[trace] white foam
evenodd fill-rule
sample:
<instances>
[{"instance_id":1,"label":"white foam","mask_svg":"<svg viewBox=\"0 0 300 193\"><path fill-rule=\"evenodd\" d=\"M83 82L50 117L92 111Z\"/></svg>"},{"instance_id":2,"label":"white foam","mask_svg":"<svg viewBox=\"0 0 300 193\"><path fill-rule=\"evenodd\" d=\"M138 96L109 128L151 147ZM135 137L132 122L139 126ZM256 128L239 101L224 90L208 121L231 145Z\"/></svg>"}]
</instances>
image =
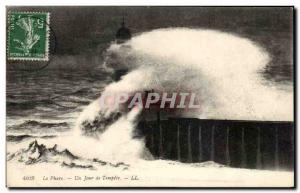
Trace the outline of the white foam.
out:
<instances>
[{"instance_id":1,"label":"white foam","mask_svg":"<svg viewBox=\"0 0 300 193\"><path fill-rule=\"evenodd\" d=\"M126 44L126 53L122 46L112 45L107 51L113 52L115 57L123 59L118 61L118 68L122 68L122 65L131 69L130 73L123 77L121 81L109 85L105 90L133 92L138 90L155 89L162 91L170 91L178 89L183 89L190 90L197 93L202 107L199 112L185 115L202 118L219 119L233 119L250 120L293 121L293 98L292 89L289 85L283 90L278 87L270 81L266 87L265 80L260 73L265 68L269 61L269 55L264 49L254 42L248 39L231 34L212 30L191 29L183 28L171 28L147 32L135 37ZM127 47L131 47L130 51Z\"/></svg>"},{"instance_id":2,"label":"white foam","mask_svg":"<svg viewBox=\"0 0 300 193\"><path fill-rule=\"evenodd\" d=\"M265 50L253 42L251 40L227 33L209 30L181 29L164 29L143 33L126 43L126 53L123 46L113 44L108 50L116 58L123 58L117 61L119 67L125 66L130 69L129 73L123 77L119 82L115 82L107 86L102 94L113 93L131 93L151 89L168 92L177 91L191 91L196 93L202 107L197 111L187 112L181 116L216 119L271 120L275 121L284 120L293 121L293 98L291 88L283 90L278 89L275 84L268 87L261 83L265 81L258 71L263 70L269 61L269 57ZM109 126L105 133L101 136L98 142L90 140L80 136L81 123L86 120L91 121L97 118L100 113L108 118L114 112L119 111L118 107L106 107L100 106L99 98L88 106L83 112L76 123L76 140L87 147L93 147L88 150L90 154L109 159L127 160L139 158L143 155L144 145L141 140L133 139L133 131L135 127L135 118L139 114L129 114L125 112L116 122ZM109 58L104 64L109 67Z\"/></svg>"}]
</instances>

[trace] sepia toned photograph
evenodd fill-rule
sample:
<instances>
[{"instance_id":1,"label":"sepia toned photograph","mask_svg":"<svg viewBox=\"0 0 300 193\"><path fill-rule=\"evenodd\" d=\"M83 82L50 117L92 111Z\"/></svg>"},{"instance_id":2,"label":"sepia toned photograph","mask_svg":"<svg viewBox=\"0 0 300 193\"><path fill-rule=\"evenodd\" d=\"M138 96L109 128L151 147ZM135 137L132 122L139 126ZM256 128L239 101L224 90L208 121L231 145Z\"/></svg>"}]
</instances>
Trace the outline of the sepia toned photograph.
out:
<instances>
[{"instance_id":1,"label":"sepia toned photograph","mask_svg":"<svg viewBox=\"0 0 300 193\"><path fill-rule=\"evenodd\" d=\"M6 184L8 188L158 188L295 188L295 115L294 6L272 7L152 6L6 6Z\"/></svg>"}]
</instances>

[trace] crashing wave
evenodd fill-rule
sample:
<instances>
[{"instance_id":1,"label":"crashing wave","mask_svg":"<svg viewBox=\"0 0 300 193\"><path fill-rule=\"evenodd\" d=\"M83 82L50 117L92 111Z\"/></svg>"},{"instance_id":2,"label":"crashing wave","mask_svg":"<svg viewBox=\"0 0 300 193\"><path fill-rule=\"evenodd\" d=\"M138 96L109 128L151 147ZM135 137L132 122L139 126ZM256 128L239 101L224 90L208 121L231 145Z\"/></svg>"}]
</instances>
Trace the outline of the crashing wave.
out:
<instances>
[{"instance_id":1,"label":"crashing wave","mask_svg":"<svg viewBox=\"0 0 300 193\"><path fill-rule=\"evenodd\" d=\"M51 148L47 148L46 146L42 144L38 144L37 140L35 140L29 144L28 148L22 149L17 152L12 154L8 157L8 161L12 160L16 160L19 162L23 162L26 164L33 164L43 162L56 162L61 161L63 160L69 162L79 158L78 157L74 155L67 149L66 149L62 151L57 150L57 145L55 145Z\"/></svg>"},{"instance_id":2,"label":"crashing wave","mask_svg":"<svg viewBox=\"0 0 300 193\"><path fill-rule=\"evenodd\" d=\"M90 169L94 170L101 166L117 168L122 170L127 169L131 166L122 162L115 162L117 163L108 162L98 159L99 158L88 159L75 155L67 149L59 150L57 143L52 147L48 148L43 144L39 144L36 139L29 144L27 148L23 148L13 153L7 153L7 161L12 162L17 161L15 162L23 163L27 165L42 163L49 163L58 164L63 167L72 168Z\"/></svg>"},{"instance_id":3,"label":"crashing wave","mask_svg":"<svg viewBox=\"0 0 300 193\"><path fill-rule=\"evenodd\" d=\"M128 69L128 73L121 77L120 81L111 83L105 87L99 98L86 107L77 120L75 131L78 136L86 135L95 136L99 139L99 148L95 149L96 153L100 152L113 159L127 160L133 157L143 159L146 151L144 140L135 138L135 128L144 109L132 109L127 111L122 108L123 104L103 106L100 102L104 96L123 93L130 96L134 93L149 90L154 90L168 93L179 92L194 92L197 96L196 100L200 103L200 108L195 111L185 111L177 116L184 117L193 117L203 119L258 120L293 120L293 99L292 88L288 86L286 90L281 90L275 83L271 82L266 86L266 80L261 73L266 67L270 61L270 57L266 50L251 40L236 35L218 31L202 29L174 28L170 29L160 29L144 33L135 37L125 43L127 46L112 44L108 50L107 57L103 65L107 68Z\"/></svg>"}]
</instances>

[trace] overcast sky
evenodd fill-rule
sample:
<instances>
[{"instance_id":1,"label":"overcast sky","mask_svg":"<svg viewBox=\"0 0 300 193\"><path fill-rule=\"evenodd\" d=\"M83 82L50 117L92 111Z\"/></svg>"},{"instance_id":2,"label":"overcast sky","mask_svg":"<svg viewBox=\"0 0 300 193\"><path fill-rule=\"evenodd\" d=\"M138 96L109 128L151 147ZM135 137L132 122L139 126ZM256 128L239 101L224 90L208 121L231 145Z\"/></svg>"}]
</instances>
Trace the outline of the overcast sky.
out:
<instances>
[{"instance_id":1,"label":"overcast sky","mask_svg":"<svg viewBox=\"0 0 300 193\"><path fill-rule=\"evenodd\" d=\"M115 34L120 25L123 15L126 19L126 25L134 34L158 28L173 27L187 27L216 29L240 34L253 40L258 42L269 51L274 58L272 64L267 71L280 71L286 79L290 79L293 55L293 15L292 8L286 7L258 7L254 8L248 7L151 7L8 7L7 11L13 10L32 11L45 11L50 12L51 16L50 21L50 26L56 37L56 55L76 55L84 53L93 53L96 48L105 49L110 41L114 40Z\"/></svg>"}]
</instances>

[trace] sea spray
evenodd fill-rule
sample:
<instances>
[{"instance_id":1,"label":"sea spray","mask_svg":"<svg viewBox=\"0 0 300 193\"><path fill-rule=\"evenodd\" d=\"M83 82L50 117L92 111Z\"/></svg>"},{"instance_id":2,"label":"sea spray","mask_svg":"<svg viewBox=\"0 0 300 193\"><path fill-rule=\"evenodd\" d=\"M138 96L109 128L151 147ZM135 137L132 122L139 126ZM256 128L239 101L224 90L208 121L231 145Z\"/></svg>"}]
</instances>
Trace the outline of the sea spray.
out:
<instances>
[{"instance_id":1,"label":"sea spray","mask_svg":"<svg viewBox=\"0 0 300 193\"><path fill-rule=\"evenodd\" d=\"M194 117L208 119L274 120L293 120L293 97L291 88L283 90L279 89L276 84L271 82L265 87L265 80L261 73L269 62L269 55L263 48L250 40L236 35L210 30L178 28L173 29L169 28L147 32L135 37L123 45L112 44L108 50L106 60L103 65L107 68L117 69L124 68L128 69L128 74L124 75L120 81L109 84L104 90L102 95L114 93L124 93L129 94L153 89L170 93L192 91L197 93L197 100L202 106L196 111L188 111L180 112L179 117ZM145 150L143 141L135 139L132 134L138 119L127 119L132 111L122 110L119 105L105 106L100 105L100 97L86 108L78 119L75 133L80 136L86 125L92 126L99 141L98 145L91 146L91 148L99 153L98 155L111 159L138 159L143 157ZM116 119L111 119L117 114Z\"/></svg>"},{"instance_id":2,"label":"sea spray","mask_svg":"<svg viewBox=\"0 0 300 193\"><path fill-rule=\"evenodd\" d=\"M293 99L292 88L289 84L285 90L280 89L276 83L269 82L263 76L261 72L264 70L270 61L268 53L261 47L251 40L228 33L211 30L192 29L182 28L170 28L147 32L135 37L126 44L126 49L120 45L113 44L108 50L114 57L105 62L106 67L119 68L128 68L130 72L127 75L123 76L121 81L109 85L106 89L121 90L128 92L134 92L149 89L158 90L168 92L190 90L197 93L198 99L201 103L202 108L197 112L186 112L181 116L190 117L217 119L262 120L281 120L289 121L293 120ZM107 61L111 61L112 65ZM264 82L268 82L267 86Z\"/></svg>"},{"instance_id":3,"label":"sea spray","mask_svg":"<svg viewBox=\"0 0 300 193\"><path fill-rule=\"evenodd\" d=\"M135 137L135 127L137 123L137 119L142 110L138 107L131 109L127 114L123 114L119 119L110 125L108 125L105 131L97 138L83 135L75 129L73 132L66 132L64 135L49 139L38 139L38 143L46 146L47 147L52 147L58 145L58 149L62 152L62 148L66 148L76 156L88 160L99 160L107 162L114 164L120 163L124 163L129 164L136 163L142 159L147 160L153 159L152 155L148 151L145 147L144 143L143 138L139 137ZM16 146L16 149L20 149L22 147L27 146L28 141L25 141ZM89 104L93 106L93 103Z\"/></svg>"}]
</instances>

